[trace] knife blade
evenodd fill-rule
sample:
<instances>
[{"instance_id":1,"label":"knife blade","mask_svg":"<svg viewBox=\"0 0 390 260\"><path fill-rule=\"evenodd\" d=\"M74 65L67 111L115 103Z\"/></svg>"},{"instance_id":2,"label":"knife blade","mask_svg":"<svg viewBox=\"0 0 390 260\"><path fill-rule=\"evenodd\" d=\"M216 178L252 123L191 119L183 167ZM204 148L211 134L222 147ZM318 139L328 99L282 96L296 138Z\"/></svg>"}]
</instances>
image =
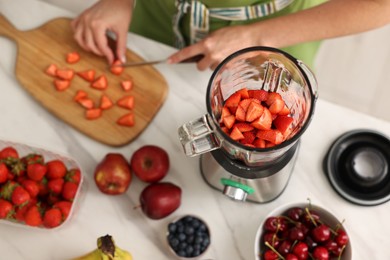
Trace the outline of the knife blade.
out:
<instances>
[{"instance_id":1,"label":"knife blade","mask_svg":"<svg viewBox=\"0 0 390 260\"><path fill-rule=\"evenodd\" d=\"M148 61L136 62L129 62L121 64L117 64L113 65L114 67L118 66L123 67L129 67L138 66L151 65L163 63L166 63L168 59L163 59L159 60ZM201 54L189 58L182 61L179 63L190 63L197 62L203 58L205 56Z\"/></svg>"}]
</instances>

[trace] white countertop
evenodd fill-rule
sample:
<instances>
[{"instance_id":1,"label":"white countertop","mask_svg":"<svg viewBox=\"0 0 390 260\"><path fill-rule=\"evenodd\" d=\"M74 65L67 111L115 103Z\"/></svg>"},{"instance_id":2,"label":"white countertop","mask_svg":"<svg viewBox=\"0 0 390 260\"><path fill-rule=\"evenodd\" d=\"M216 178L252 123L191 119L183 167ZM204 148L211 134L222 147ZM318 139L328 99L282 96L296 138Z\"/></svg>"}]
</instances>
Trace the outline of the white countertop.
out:
<instances>
[{"instance_id":1,"label":"white countertop","mask_svg":"<svg viewBox=\"0 0 390 260\"><path fill-rule=\"evenodd\" d=\"M112 235L119 246L131 252L135 259L171 259L164 240L167 223L176 217L185 214L195 214L201 216L210 225L212 236L212 245L204 259L254 259L254 240L258 226L268 212L276 207L289 202L305 202L309 197L314 204L325 206L339 218L346 220L345 224L349 230L353 248L353 259L388 259L390 255L388 233L390 229L390 203L372 207L357 206L341 198L331 187L322 170L322 160L333 140L346 131L359 128L368 128L390 135L390 123L354 111L325 101L321 99L321 81L319 87L320 96L311 125L303 135L298 159L287 188L276 200L265 204L241 203L230 200L221 193L209 187L204 181L199 171L199 158L189 158L184 155L177 134L177 127L206 113L205 92L211 72L200 72L191 64L169 66L165 65L156 66L168 82L169 92L166 102L146 130L134 142L119 148L110 147L90 139L56 118L37 103L18 83L13 72L17 48L10 40L0 37L0 82L1 86L0 103L0 139L26 142L71 155L80 163L85 175L85 184L79 206L70 222L58 230L39 230L20 228L0 223L0 259L29 259L36 260L67 259L81 255L95 248L97 237L107 234ZM139 204L138 197L145 184L135 178L126 194L118 196L106 196L96 188L92 175L96 165L107 152L120 152L129 158L134 150L145 144L156 144L166 149L171 159L171 168L165 180L178 184L183 189L182 206L171 215L161 220L151 220L145 217L141 211L132 208ZM33 29L52 18L63 16L72 17L73 14L38 1L28 0L0 0L0 10L19 30ZM172 48L129 34L127 46L145 59L159 59L173 52Z\"/></svg>"}]
</instances>

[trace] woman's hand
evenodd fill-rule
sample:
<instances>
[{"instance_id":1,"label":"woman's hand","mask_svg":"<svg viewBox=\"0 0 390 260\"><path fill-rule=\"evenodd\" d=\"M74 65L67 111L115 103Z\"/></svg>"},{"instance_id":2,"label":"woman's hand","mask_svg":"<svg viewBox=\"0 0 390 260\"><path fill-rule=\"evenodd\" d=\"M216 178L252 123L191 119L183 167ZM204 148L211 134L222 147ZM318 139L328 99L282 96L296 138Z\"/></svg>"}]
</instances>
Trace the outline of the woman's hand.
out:
<instances>
[{"instance_id":1,"label":"woman's hand","mask_svg":"<svg viewBox=\"0 0 390 260\"><path fill-rule=\"evenodd\" d=\"M241 49L262 44L258 42L260 37L256 37L251 26L249 25L244 25L242 26L234 26L222 28L211 33L205 38L199 42L190 46L186 47L170 56L169 63L176 63L197 55L203 54L204 58L197 63L197 68L202 71L208 68L214 69L229 55Z\"/></svg>"},{"instance_id":2,"label":"woman's hand","mask_svg":"<svg viewBox=\"0 0 390 260\"><path fill-rule=\"evenodd\" d=\"M133 7L133 0L101 0L86 10L73 20L71 24L74 32L74 38L83 49L90 51L100 56L105 56L107 59L109 64L112 64L116 56L124 62L126 50L127 33L131 19ZM116 34L116 39L117 43L115 55L108 44L107 35L106 36L107 31L111 31Z\"/></svg>"}]
</instances>

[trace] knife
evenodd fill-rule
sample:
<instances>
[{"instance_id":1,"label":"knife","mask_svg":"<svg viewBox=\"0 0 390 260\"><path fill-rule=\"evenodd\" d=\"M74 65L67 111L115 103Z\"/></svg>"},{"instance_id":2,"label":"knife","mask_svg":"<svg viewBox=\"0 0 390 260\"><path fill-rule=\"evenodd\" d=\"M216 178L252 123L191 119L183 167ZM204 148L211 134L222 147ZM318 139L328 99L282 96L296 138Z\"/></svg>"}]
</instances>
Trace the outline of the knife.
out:
<instances>
[{"instance_id":1,"label":"knife","mask_svg":"<svg viewBox=\"0 0 390 260\"><path fill-rule=\"evenodd\" d=\"M160 60L147 61L137 62L129 62L121 64L116 64L111 66L117 67L115 66L126 67L140 66L157 64L163 63L166 63L168 59L162 59ZM194 56L184 60L179 63L193 63L197 62L203 58L204 56L203 54L199 54L199 55Z\"/></svg>"}]
</instances>

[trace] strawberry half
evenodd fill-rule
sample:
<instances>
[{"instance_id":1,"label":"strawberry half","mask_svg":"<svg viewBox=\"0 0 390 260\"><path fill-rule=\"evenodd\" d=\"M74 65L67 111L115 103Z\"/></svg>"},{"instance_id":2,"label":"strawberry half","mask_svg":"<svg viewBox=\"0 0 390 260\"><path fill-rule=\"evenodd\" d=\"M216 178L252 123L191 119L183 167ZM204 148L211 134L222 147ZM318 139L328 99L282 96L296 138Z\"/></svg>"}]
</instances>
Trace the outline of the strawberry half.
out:
<instances>
[{"instance_id":1,"label":"strawberry half","mask_svg":"<svg viewBox=\"0 0 390 260\"><path fill-rule=\"evenodd\" d=\"M91 87L92 87L99 90L103 90L107 88L108 84L108 83L107 79L105 75L103 75L99 76L96 80L95 79L91 85Z\"/></svg>"},{"instance_id":2,"label":"strawberry half","mask_svg":"<svg viewBox=\"0 0 390 260\"><path fill-rule=\"evenodd\" d=\"M125 96L121 98L117 101L117 105L123 108L130 109L130 110L134 108L134 96L128 95L129 96Z\"/></svg>"},{"instance_id":3,"label":"strawberry half","mask_svg":"<svg viewBox=\"0 0 390 260\"><path fill-rule=\"evenodd\" d=\"M76 72L78 73L76 74L85 80L89 82L93 82L95 78L95 70L91 69L83 71L80 72Z\"/></svg>"},{"instance_id":4,"label":"strawberry half","mask_svg":"<svg viewBox=\"0 0 390 260\"><path fill-rule=\"evenodd\" d=\"M117 124L123 126L134 126L135 122L134 121L134 115L133 113L129 113L127 114L126 114L122 116L117 120Z\"/></svg>"},{"instance_id":5,"label":"strawberry half","mask_svg":"<svg viewBox=\"0 0 390 260\"><path fill-rule=\"evenodd\" d=\"M71 52L66 55L66 62L70 64L72 64L77 63L80 59L80 54L78 52L74 51L75 52Z\"/></svg>"}]
</instances>

